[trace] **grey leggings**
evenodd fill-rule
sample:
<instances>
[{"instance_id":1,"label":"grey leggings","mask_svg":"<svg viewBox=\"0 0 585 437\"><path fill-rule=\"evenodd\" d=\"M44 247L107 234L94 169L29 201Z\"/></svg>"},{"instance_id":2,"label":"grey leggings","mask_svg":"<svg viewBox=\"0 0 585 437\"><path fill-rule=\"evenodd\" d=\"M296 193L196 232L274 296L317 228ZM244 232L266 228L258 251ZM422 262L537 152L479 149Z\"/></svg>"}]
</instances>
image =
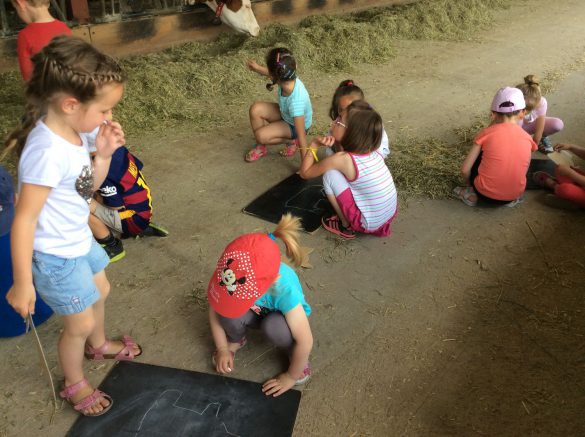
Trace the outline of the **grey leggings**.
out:
<instances>
[{"instance_id":1,"label":"grey leggings","mask_svg":"<svg viewBox=\"0 0 585 437\"><path fill-rule=\"evenodd\" d=\"M232 343L239 343L245 336L246 328L261 329L265 336L272 344L278 348L290 351L294 345L294 340L284 315L278 311L271 312L266 315L261 316L250 310L248 310L244 315L239 318L228 318L218 315L220 323L226 333L228 341Z\"/></svg>"}]
</instances>

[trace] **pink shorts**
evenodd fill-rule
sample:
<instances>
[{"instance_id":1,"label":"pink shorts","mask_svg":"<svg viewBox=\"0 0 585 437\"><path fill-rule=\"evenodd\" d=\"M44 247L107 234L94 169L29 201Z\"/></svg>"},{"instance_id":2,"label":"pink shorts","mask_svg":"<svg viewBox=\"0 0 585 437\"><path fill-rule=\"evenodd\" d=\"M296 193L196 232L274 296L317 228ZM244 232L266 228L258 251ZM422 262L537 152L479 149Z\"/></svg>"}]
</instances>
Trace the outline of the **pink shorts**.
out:
<instances>
[{"instance_id":1,"label":"pink shorts","mask_svg":"<svg viewBox=\"0 0 585 437\"><path fill-rule=\"evenodd\" d=\"M348 188L336 197L336 198L341 210L346 218L349 222L350 226L354 231L379 236L387 236L391 235L391 224L396 215L398 209L397 207L394 214L385 224L373 231L369 231L363 228L362 223L362 214L356 204L350 188Z\"/></svg>"}]
</instances>

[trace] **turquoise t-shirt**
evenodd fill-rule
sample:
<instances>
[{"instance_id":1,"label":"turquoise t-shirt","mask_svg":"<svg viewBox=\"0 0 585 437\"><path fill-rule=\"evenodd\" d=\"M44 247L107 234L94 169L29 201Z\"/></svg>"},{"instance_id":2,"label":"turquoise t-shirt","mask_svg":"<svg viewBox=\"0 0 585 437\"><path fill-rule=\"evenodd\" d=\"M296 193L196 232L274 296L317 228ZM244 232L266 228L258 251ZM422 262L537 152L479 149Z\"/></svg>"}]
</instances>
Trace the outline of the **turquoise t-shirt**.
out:
<instances>
[{"instance_id":1,"label":"turquoise t-shirt","mask_svg":"<svg viewBox=\"0 0 585 437\"><path fill-rule=\"evenodd\" d=\"M306 301L302 289L299 279L294 270L286 264L281 262L279 270L279 279L269 288L267 292L255 301L255 305L266 309L270 311L279 311L284 315L300 303L302 305L306 315L309 316L311 312L311 308Z\"/></svg>"},{"instance_id":2,"label":"turquoise t-shirt","mask_svg":"<svg viewBox=\"0 0 585 437\"><path fill-rule=\"evenodd\" d=\"M294 117L304 116L305 130L308 130L312 124L312 107L309 95L302 81L297 78L292 93L288 96L282 96L282 90L279 86L278 90L279 104L281 115L284 121L293 126L294 126Z\"/></svg>"}]
</instances>

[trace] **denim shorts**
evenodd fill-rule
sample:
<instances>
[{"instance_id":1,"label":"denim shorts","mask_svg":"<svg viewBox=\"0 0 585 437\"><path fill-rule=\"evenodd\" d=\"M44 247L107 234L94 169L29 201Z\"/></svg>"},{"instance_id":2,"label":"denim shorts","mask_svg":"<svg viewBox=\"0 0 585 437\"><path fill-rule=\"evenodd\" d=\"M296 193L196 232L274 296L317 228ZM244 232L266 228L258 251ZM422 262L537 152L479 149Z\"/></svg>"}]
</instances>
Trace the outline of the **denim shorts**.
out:
<instances>
[{"instance_id":1,"label":"denim shorts","mask_svg":"<svg viewBox=\"0 0 585 437\"><path fill-rule=\"evenodd\" d=\"M93 238L89 253L80 257L67 259L33 250L33 260L32 267L34 284L37 291L42 298L57 315L69 315L82 312L99 300L100 294L94 281L94 275L103 270L109 264L109 258L105 251Z\"/></svg>"},{"instance_id":2,"label":"denim shorts","mask_svg":"<svg viewBox=\"0 0 585 437\"><path fill-rule=\"evenodd\" d=\"M295 140L298 138L298 134L295 126L288 123L287 123L290 129L291 135L291 139ZM310 129L305 129L305 134L307 134L309 130Z\"/></svg>"}]
</instances>

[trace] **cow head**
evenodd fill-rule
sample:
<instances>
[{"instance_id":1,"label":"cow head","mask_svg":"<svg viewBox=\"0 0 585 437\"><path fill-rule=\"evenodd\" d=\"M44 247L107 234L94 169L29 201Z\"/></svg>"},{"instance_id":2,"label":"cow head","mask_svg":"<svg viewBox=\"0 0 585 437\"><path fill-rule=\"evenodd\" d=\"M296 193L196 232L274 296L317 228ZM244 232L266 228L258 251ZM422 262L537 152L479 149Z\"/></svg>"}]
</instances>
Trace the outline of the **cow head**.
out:
<instances>
[{"instance_id":1,"label":"cow head","mask_svg":"<svg viewBox=\"0 0 585 437\"><path fill-rule=\"evenodd\" d=\"M254 36L259 36L260 28L253 12L250 0L226 0L224 1L205 1L206 5L212 9L217 14L219 14L219 19L224 23L238 32Z\"/></svg>"}]
</instances>

